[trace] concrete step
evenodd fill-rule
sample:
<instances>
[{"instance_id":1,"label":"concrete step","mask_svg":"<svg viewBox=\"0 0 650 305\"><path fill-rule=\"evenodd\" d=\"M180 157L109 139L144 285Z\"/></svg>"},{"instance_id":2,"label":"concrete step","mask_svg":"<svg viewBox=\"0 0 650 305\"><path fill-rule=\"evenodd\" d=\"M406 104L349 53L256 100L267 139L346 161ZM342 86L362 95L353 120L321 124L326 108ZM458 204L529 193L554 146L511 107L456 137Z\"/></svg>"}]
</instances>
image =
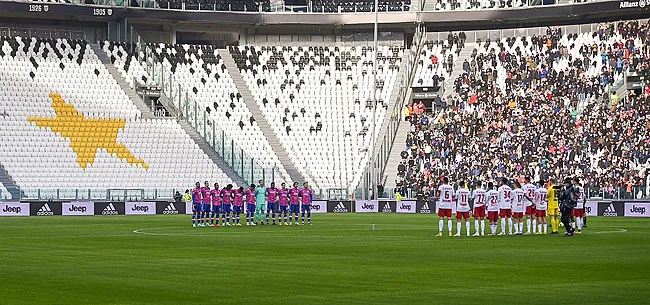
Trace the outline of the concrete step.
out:
<instances>
[{"instance_id":1,"label":"concrete step","mask_svg":"<svg viewBox=\"0 0 650 305\"><path fill-rule=\"evenodd\" d=\"M120 87L126 94L136 107L141 113L143 118L154 118L153 113L149 107L135 91L129 84L133 81L124 79L120 73L110 61L108 57L98 44L90 44L92 50L93 50L100 60L108 70L111 75L117 82Z\"/></svg>"},{"instance_id":2,"label":"concrete step","mask_svg":"<svg viewBox=\"0 0 650 305\"><path fill-rule=\"evenodd\" d=\"M395 188L396 184L395 180L397 179L397 168L402 159L400 153L405 150L406 140L406 136L410 129L410 122L406 121L401 121L392 147L389 156L385 171L385 175L388 177L385 186L387 188Z\"/></svg>"}]
</instances>

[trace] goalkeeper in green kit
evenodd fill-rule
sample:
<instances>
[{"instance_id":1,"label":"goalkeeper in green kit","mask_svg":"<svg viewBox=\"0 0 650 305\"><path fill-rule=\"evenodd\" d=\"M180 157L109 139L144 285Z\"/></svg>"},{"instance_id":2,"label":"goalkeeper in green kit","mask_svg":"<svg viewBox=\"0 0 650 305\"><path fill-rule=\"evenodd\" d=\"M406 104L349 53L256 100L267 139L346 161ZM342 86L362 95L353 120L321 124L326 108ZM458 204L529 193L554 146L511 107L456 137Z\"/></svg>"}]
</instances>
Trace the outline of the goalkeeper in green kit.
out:
<instances>
[{"instance_id":1,"label":"goalkeeper in green kit","mask_svg":"<svg viewBox=\"0 0 650 305\"><path fill-rule=\"evenodd\" d=\"M267 197L266 192L266 188L264 185L264 180L259 180L258 185L255 189L256 206L254 218L255 223L265 225L264 214L265 216Z\"/></svg>"}]
</instances>

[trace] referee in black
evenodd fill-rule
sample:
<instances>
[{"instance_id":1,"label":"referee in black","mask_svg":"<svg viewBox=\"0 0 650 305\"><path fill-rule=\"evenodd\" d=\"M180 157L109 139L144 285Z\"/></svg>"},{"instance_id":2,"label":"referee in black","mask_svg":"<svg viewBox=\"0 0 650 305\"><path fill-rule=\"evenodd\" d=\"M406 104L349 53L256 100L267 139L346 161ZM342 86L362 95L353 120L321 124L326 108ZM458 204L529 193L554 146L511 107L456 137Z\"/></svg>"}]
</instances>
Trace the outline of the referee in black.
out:
<instances>
[{"instance_id":1,"label":"referee in black","mask_svg":"<svg viewBox=\"0 0 650 305\"><path fill-rule=\"evenodd\" d=\"M571 178L566 178L564 181L564 187L559 197L559 204L561 215L561 221L565 227L566 231L565 237L569 237L574 235L574 230L570 224L571 214L572 209L576 206L578 196L577 195L577 189L573 187Z\"/></svg>"}]
</instances>

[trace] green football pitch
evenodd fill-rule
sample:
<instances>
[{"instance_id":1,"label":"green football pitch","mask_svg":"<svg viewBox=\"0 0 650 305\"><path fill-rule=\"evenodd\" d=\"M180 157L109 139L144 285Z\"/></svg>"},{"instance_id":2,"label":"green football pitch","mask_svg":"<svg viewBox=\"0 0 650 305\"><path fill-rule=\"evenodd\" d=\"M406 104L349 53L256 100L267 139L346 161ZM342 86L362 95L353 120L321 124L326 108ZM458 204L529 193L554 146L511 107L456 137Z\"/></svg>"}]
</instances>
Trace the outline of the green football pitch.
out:
<instances>
[{"instance_id":1,"label":"green football pitch","mask_svg":"<svg viewBox=\"0 0 650 305\"><path fill-rule=\"evenodd\" d=\"M591 217L584 234L569 238L553 236L435 237L438 217L431 215L366 214L329 214L314 216L314 226L191 228L189 215L0 218L0 304L416 304L650 304L650 219Z\"/></svg>"}]
</instances>

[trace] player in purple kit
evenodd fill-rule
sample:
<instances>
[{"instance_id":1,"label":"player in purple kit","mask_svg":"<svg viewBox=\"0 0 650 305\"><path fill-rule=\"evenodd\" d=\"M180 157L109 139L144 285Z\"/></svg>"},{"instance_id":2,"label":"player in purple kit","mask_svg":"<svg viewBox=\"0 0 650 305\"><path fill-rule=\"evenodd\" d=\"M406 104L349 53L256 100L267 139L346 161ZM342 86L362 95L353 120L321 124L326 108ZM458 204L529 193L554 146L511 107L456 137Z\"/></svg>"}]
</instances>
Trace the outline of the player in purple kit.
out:
<instances>
[{"instance_id":1,"label":"player in purple kit","mask_svg":"<svg viewBox=\"0 0 650 305\"><path fill-rule=\"evenodd\" d=\"M312 195L313 193L309 186L307 182L303 182L303 189L300 194L302 204L301 213L301 224L304 225L305 223L305 210L307 213L307 217L309 226L310 225L312 225L311 220L311 209Z\"/></svg>"},{"instance_id":2,"label":"player in purple kit","mask_svg":"<svg viewBox=\"0 0 650 305\"><path fill-rule=\"evenodd\" d=\"M272 213L273 223L273 225L276 225L276 214L278 198L278 190L275 186L275 182L271 182L271 186L270 187L266 189L267 201L267 208L265 217L267 226L269 223L269 213Z\"/></svg>"},{"instance_id":3,"label":"player in purple kit","mask_svg":"<svg viewBox=\"0 0 650 305\"><path fill-rule=\"evenodd\" d=\"M202 211L201 222L200 227L204 227L208 225L208 218L210 217L211 207L211 190L210 190L208 181L204 181L204 187L201 188L202 198L202 206L203 210Z\"/></svg>"},{"instance_id":4,"label":"player in purple kit","mask_svg":"<svg viewBox=\"0 0 650 305\"><path fill-rule=\"evenodd\" d=\"M235 225L238 226L242 226L240 222L240 214L242 213L244 201L244 189L245 188L241 187L240 188L234 191L233 206L233 217L235 220Z\"/></svg>"},{"instance_id":5,"label":"player in purple kit","mask_svg":"<svg viewBox=\"0 0 650 305\"><path fill-rule=\"evenodd\" d=\"M222 204L222 226L231 226L230 221L231 206L232 198L232 184L228 184L221 192Z\"/></svg>"},{"instance_id":6,"label":"player in purple kit","mask_svg":"<svg viewBox=\"0 0 650 305\"><path fill-rule=\"evenodd\" d=\"M193 211L192 218L192 227L196 227L199 222L200 216L202 212L202 205L201 200L202 195L201 191L200 182L196 182L195 187L192 192L192 198L193 206L192 213Z\"/></svg>"},{"instance_id":7,"label":"player in purple kit","mask_svg":"<svg viewBox=\"0 0 650 305\"><path fill-rule=\"evenodd\" d=\"M212 203L212 213L211 222L210 226L215 226L219 227L219 221L221 202L220 194L221 194L218 183L214 183L214 187L211 191ZM216 220L216 225L215 223Z\"/></svg>"},{"instance_id":8,"label":"player in purple kit","mask_svg":"<svg viewBox=\"0 0 650 305\"><path fill-rule=\"evenodd\" d=\"M298 188L298 182L294 182L293 187L289 191L290 210L289 217L289 225L293 224L292 223L292 219L291 217L293 214L295 221L296 226L301 224L298 222L299 218L300 208L300 191Z\"/></svg>"},{"instance_id":9,"label":"player in purple kit","mask_svg":"<svg viewBox=\"0 0 650 305\"><path fill-rule=\"evenodd\" d=\"M256 184L251 184L249 188L245 191L246 203L246 214L247 226L256 226L255 222L254 221L254 217L256 209L255 200L256 200L255 193Z\"/></svg>"},{"instance_id":10,"label":"player in purple kit","mask_svg":"<svg viewBox=\"0 0 650 305\"><path fill-rule=\"evenodd\" d=\"M279 213L279 217L281 218L278 225L282 225L282 218L284 221L284 225L288 225L288 224L287 220L289 211L288 206L288 197L289 191L290 190L286 189L286 185L283 181L283 183L281 183L281 187L278 191Z\"/></svg>"}]
</instances>

